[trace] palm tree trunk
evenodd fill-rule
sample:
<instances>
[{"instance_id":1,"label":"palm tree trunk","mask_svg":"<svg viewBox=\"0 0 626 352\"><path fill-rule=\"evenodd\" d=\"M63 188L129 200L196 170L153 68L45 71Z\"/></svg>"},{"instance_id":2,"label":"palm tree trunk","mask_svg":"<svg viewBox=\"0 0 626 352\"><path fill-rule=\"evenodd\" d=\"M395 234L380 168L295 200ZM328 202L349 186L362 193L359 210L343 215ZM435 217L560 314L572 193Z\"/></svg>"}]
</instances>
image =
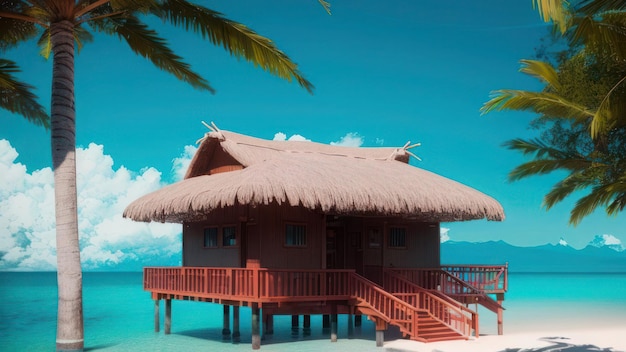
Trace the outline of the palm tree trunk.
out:
<instances>
[{"instance_id":1,"label":"palm tree trunk","mask_svg":"<svg viewBox=\"0 0 626 352\"><path fill-rule=\"evenodd\" d=\"M75 145L74 67L74 43L72 22L62 21L52 24L50 28L53 57L51 116L51 136L55 189L56 231L57 258L58 304L56 351L82 351L84 346L83 310L82 299L82 275L78 232Z\"/></svg>"}]
</instances>

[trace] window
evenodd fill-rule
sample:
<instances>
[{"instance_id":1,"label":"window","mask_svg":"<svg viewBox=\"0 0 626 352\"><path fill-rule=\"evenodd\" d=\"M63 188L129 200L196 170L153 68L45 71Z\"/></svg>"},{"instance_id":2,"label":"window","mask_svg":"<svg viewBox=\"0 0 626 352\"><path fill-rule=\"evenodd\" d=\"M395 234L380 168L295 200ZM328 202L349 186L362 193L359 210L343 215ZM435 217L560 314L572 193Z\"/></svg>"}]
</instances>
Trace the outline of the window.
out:
<instances>
[{"instance_id":1,"label":"window","mask_svg":"<svg viewBox=\"0 0 626 352\"><path fill-rule=\"evenodd\" d=\"M389 241L388 246L391 248L406 248L406 228L402 227L391 227L389 230Z\"/></svg>"},{"instance_id":2,"label":"window","mask_svg":"<svg viewBox=\"0 0 626 352\"><path fill-rule=\"evenodd\" d=\"M236 227L234 226L229 226L227 227L223 227L222 230L222 247L237 246Z\"/></svg>"},{"instance_id":3,"label":"window","mask_svg":"<svg viewBox=\"0 0 626 352\"><path fill-rule=\"evenodd\" d=\"M368 229L368 240L369 240L368 244L369 248L379 248L381 247L381 243L382 233L381 229L377 227L373 227Z\"/></svg>"},{"instance_id":4,"label":"window","mask_svg":"<svg viewBox=\"0 0 626 352\"><path fill-rule=\"evenodd\" d=\"M205 228L204 231L204 247L207 248L214 248L218 247L218 228L216 227L211 227L209 228Z\"/></svg>"},{"instance_id":5,"label":"window","mask_svg":"<svg viewBox=\"0 0 626 352\"><path fill-rule=\"evenodd\" d=\"M285 246L296 247L303 247L307 245L306 238L306 226L302 225L286 224L285 233Z\"/></svg>"}]
</instances>

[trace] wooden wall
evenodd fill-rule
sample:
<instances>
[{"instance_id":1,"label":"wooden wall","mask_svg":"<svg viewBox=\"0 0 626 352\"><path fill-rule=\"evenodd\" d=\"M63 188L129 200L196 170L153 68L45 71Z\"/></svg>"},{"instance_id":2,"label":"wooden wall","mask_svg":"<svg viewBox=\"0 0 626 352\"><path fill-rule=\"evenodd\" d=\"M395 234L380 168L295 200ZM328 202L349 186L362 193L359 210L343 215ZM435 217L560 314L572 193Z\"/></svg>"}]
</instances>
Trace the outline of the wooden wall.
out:
<instances>
[{"instance_id":1,"label":"wooden wall","mask_svg":"<svg viewBox=\"0 0 626 352\"><path fill-rule=\"evenodd\" d=\"M440 250L439 223L433 222L428 223L387 217L373 218L328 216L299 207L273 204L268 206L256 206L232 207L221 209L212 213L209 219L199 222L185 223L183 227L183 265L188 266L239 267L246 266L248 259L254 260L260 267L294 269L354 269L359 273L375 281L379 281L384 267L408 267L434 268L440 266ZM227 226L237 226L237 246L226 247L219 242L217 248L204 248L204 229L213 226L220 228ZM285 228L287 224L306 226L306 244L301 246L288 246L285 242ZM405 245L400 248L390 245L390 231L394 228L403 228L405 232ZM217 239L221 241L221 231Z\"/></svg>"},{"instance_id":2,"label":"wooden wall","mask_svg":"<svg viewBox=\"0 0 626 352\"><path fill-rule=\"evenodd\" d=\"M260 207L258 224L260 233L260 262L263 267L272 268L305 269L318 269L322 268L323 247L325 239L325 216L300 207L282 206L275 205L271 207ZM306 245L295 247L285 245L285 228L287 224L306 225Z\"/></svg>"},{"instance_id":3,"label":"wooden wall","mask_svg":"<svg viewBox=\"0 0 626 352\"><path fill-rule=\"evenodd\" d=\"M239 267L241 262L240 256L242 220L245 219L245 208L228 207L213 212L208 220L197 222L189 222L183 223L183 266L199 266L222 267ZM224 247L221 241L221 231L218 231L218 246L215 248L204 248L204 229L216 226L220 229L225 226L236 226L237 230L237 246Z\"/></svg>"},{"instance_id":4,"label":"wooden wall","mask_svg":"<svg viewBox=\"0 0 626 352\"><path fill-rule=\"evenodd\" d=\"M323 267L323 247L325 239L325 215L310 211L300 207L282 206L275 204L270 206L250 207L230 207L213 212L208 220L199 222L185 223L183 227L183 265L190 266L238 267L246 265L247 259L258 260L261 267L272 268L303 269L319 269ZM217 248L204 248L204 228L216 226L220 227L237 225L237 247L225 247L219 244ZM306 226L306 246L285 246L285 230L286 224L302 225Z\"/></svg>"}]
</instances>

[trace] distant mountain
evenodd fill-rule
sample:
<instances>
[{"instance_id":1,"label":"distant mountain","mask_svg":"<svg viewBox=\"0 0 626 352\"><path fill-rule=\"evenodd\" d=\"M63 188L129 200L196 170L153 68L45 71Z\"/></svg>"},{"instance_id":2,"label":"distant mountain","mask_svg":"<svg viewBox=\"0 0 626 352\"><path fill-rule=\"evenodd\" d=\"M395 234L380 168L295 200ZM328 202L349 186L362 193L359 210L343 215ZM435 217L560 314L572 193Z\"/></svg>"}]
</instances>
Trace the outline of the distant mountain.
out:
<instances>
[{"instance_id":1,"label":"distant mountain","mask_svg":"<svg viewBox=\"0 0 626 352\"><path fill-rule=\"evenodd\" d=\"M479 243L447 241L441 244L441 263L446 264L500 264L509 263L509 271L514 272L626 272L626 253L618 239L617 244L605 240L602 244L594 239L587 247L578 250L561 241L556 245L549 244L533 247L519 247L511 245L503 241L494 241Z\"/></svg>"},{"instance_id":2,"label":"distant mountain","mask_svg":"<svg viewBox=\"0 0 626 352\"><path fill-rule=\"evenodd\" d=\"M588 244L591 246L600 248L607 247L616 251L621 252L625 250L624 246L619 239L612 235L606 234L602 235L596 235L593 240Z\"/></svg>"}]
</instances>

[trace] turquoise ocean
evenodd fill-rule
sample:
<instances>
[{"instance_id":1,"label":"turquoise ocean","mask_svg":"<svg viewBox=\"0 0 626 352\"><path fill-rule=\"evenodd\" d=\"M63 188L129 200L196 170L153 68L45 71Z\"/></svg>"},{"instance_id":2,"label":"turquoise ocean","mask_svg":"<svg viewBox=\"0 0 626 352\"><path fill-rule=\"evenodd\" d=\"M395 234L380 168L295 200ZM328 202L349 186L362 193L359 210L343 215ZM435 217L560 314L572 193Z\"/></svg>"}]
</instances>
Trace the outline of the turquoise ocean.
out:
<instances>
[{"instance_id":1,"label":"turquoise ocean","mask_svg":"<svg viewBox=\"0 0 626 352\"><path fill-rule=\"evenodd\" d=\"M172 335L154 332L154 306L149 294L142 289L142 274L137 272L126 273L112 272L85 272L84 277L84 305L85 351L250 351L250 310L244 307L241 311L241 343L222 341L222 309L220 305L198 302L172 301ZM534 331L551 328L561 323L564 328L585 328L591 316L596 328L625 322L626 318L626 273L509 273L509 290L505 298L504 328L506 333L522 332L529 329ZM55 351L56 299L56 272L0 272L0 351ZM313 316L311 320L311 334L304 337L301 328L295 335L291 329L291 316L280 316L275 318L274 336L263 340L261 351L382 351L375 347L373 325L364 318L362 328L356 329L353 338L348 339L346 316L339 318L339 342L331 343L328 334L322 331L321 316ZM482 334L496 334L495 314L479 309Z\"/></svg>"}]
</instances>

